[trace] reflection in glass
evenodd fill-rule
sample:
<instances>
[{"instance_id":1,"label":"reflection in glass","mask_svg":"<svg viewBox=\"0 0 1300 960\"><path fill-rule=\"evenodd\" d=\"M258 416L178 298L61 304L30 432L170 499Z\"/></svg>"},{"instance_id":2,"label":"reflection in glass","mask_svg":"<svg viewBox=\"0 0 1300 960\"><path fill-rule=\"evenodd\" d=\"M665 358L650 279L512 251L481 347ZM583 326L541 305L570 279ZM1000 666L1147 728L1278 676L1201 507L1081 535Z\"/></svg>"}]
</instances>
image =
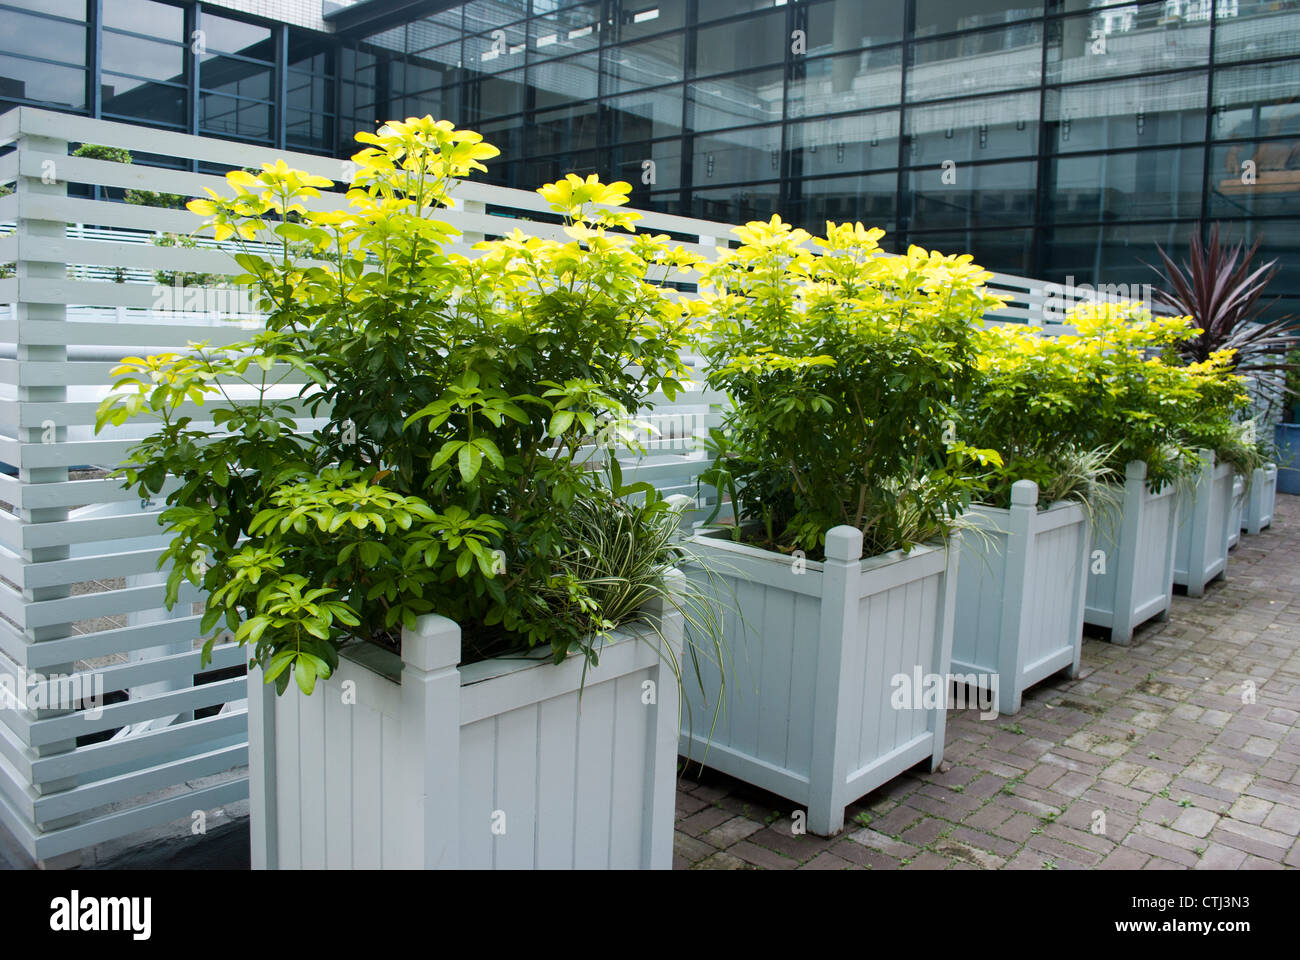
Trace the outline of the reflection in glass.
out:
<instances>
[{"instance_id":1,"label":"reflection in glass","mask_svg":"<svg viewBox=\"0 0 1300 960\"><path fill-rule=\"evenodd\" d=\"M558 61L550 61L530 66L528 73L529 85L533 88L536 108L544 108L577 101L594 100L598 92L598 54L590 53Z\"/></svg>"},{"instance_id":2,"label":"reflection in glass","mask_svg":"<svg viewBox=\"0 0 1300 960\"><path fill-rule=\"evenodd\" d=\"M527 38L526 24L515 24L505 27L500 27L486 34L466 36L463 45L463 62L466 70L482 73L500 73L522 67L526 61Z\"/></svg>"},{"instance_id":3,"label":"reflection in glass","mask_svg":"<svg viewBox=\"0 0 1300 960\"><path fill-rule=\"evenodd\" d=\"M1031 271L1033 244L1033 230L1029 228L1013 229L945 231L941 232L910 232L907 238L908 243L946 254L972 254L977 265L999 272L1025 275Z\"/></svg>"},{"instance_id":4,"label":"reflection in glass","mask_svg":"<svg viewBox=\"0 0 1300 960\"><path fill-rule=\"evenodd\" d=\"M657 143L623 144L609 149L605 169L611 179L624 181L632 185L631 205L635 206L653 193L679 189L681 182L681 139L676 139Z\"/></svg>"},{"instance_id":5,"label":"reflection in glass","mask_svg":"<svg viewBox=\"0 0 1300 960\"><path fill-rule=\"evenodd\" d=\"M183 39L183 8L150 0L102 0L102 25L107 28L115 28L179 42ZM78 16L84 16L84 0L72 0L69 7L81 7ZM51 13L51 4L46 0L42 0L42 8Z\"/></svg>"},{"instance_id":6,"label":"reflection in glass","mask_svg":"<svg viewBox=\"0 0 1300 960\"><path fill-rule=\"evenodd\" d=\"M205 9L200 19L206 53L204 58L219 53L232 54L267 61L275 59L270 28L209 13Z\"/></svg>"},{"instance_id":7,"label":"reflection in glass","mask_svg":"<svg viewBox=\"0 0 1300 960\"><path fill-rule=\"evenodd\" d=\"M1036 91L1001 95L979 100L954 101L913 108L906 111L906 132L909 138L908 162L914 164L938 164L945 160L957 162L978 161L1036 154L1038 150L1039 95Z\"/></svg>"},{"instance_id":8,"label":"reflection in glass","mask_svg":"<svg viewBox=\"0 0 1300 960\"><path fill-rule=\"evenodd\" d=\"M1031 224L1033 220L1037 164L1032 162L976 166L959 164L946 169L941 165L910 171L907 177L908 190L904 208L909 210L911 228L917 230L959 227L986 227L1002 224Z\"/></svg>"},{"instance_id":9,"label":"reflection in glass","mask_svg":"<svg viewBox=\"0 0 1300 960\"><path fill-rule=\"evenodd\" d=\"M680 135L683 104L683 89L680 85L605 99L607 141L613 144Z\"/></svg>"},{"instance_id":10,"label":"reflection in glass","mask_svg":"<svg viewBox=\"0 0 1300 960\"><path fill-rule=\"evenodd\" d=\"M786 29L785 11L781 10L773 13L749 19L698 29L696 45L696 77L754 68L784 61L790 37Z\"/></svg>"},{"instance_id":11,"label":"reflection in glass","mask_svg":"<svg viewBox=\"0 0 1300 960\"><path fill-rule=\"evenodd\" d=\"M179 45L162 43L105 31L102 37L103 68L110 71L129 74L150 79L184 82L184 66L185 48Z\"/></svg>"},{"instance_id":12,"label":"reflection in glass","mask_svg":"<svg viewBox=\"0 0 1300 960\"><path fill-rule=\"evenodd\" d=\"M219 135L227 135L245 139L270 140L270 104L203 92L200 96L200 107L199 126L202 131Z\"/></svg>"},{"instance_id":13,"label":"reflection in glass","mask_svg":"<svg viewBox=\"0 0 1300 960\"><path fill-rule=\"evenodd\" d=\"M524 109L526 88L523 69L496 76L484 75L475 77L466 84L466 92L468 108L467 123L479 123L493 118L520 112Z\"/></svg>"},{"instance_id":14,"label":"reflection in glass","mask_svg":"<svg viewBox=\"0 0 1300 960\"><path fill-rule=\"evenodd\" d=\"M790 176L794 178L895 167L898 161L898 114L893 111L871 114L864 114L809 121L789 126L787 139L790 156Z\"/></svg>"},{"instance_id":15,"label":"reflection in glass","mask_svg":"<svg viewBox=\"0 0 1300 960\"><path fill-rule=\"evenodd\" d=\"M1261 140L1215 145L1211 151L1210 182L1210 214L1212 218L1248 216L1285 216L1294 218L1296 211L1300 209L1300 138L1289 137L1278 140Z\"/></svg>"},{"instance_id":16,"label":"reflection in glass","mask_svg":"<svg viewBox=\"0 0 1300 960\"><path fill-rule=\"evenodd\" d=\"M780 125L695 137L692 150L693 160L693 185L706 188L711 183L747 183L781 177L781 130Z\"/></svg>"},{"instance_id":17,"label":"reflection in glass","mask_svg":"<svg viewBox=\"0 0 1300 960\"><path fill-rule=\"evenodd\" d=\"M1002 24L1037 17L1043 12L1043 2L1032 0L915 0L915 36L922 37Z\"/></svg>"},{"instance_id":18,"label":"reflection in glass","mask_svg":"<svg viewBox=\"0 0 1300 960\"><path fill-rule=\"evenodd\" d=\"M601 41L600 3L587 3L568 7L553 15L535 18L530 24L531 52L535 58L559 57L586 50L595 49Z\"/></svg>"},{"instance_id":19,"label":"reflection in glass","mask_svg":"<svg viewBox=\"0 0 1300 960\"><path fill-rule=\"evenodd\" d=\"M590 103L534 114L525 131L524 148L526 154L547 154L568 151L582 151L594 149L598 144L597 105Z\"/></svg>"},{"instance_id":20,"label":"reflection in glass","mask_svg":"<svg viewBox=\"0 0 1300 960\"><path fill-rule=\"evenodd\" d=\"M1300 136L1300 60L1218 70L1214 78L1214 99L1215 109L1211 125L1211 134L1216 139L1235 139L1278 136Z\"/></svg>"},{"instance_id":21,"label":"reflection in glass","mask_svg":"<svg viewBox=\"0 0 1300 960\"><path fill-rule=\"evenodd\" d=\"M1208 20L1171 19L1163 16L1163 4L1128 5L1100 8L1087 16L1067 18L1052 23L1048 34L1047 57L1047 77L1049 82L1072 82L1107 78L1122 74L1202 66L1208 61L1210 25Z\"/></svg>"},{"instance_id":22,"label":"reflection in glass","mask_svg":"<svg viewBox=\"0 0 1300 960\"><path fill-rule=\"evenodd\" d=\"M1052 159L1048 176L1046 221L1055 223L1131 219L1152 219L1199 216L1203 175L1203 150L1197 147L1178 150L1160 150Z\"/></svg>"},{"instance_id":23,"label":"reflection in glass","mask_svg":"<svg viewBox=\"0 0 1300 960\"><path fill-rule=\"evenodd\" d=\"M808 6L806 12L808 56L817 55L856 49L899 41L902 37L905 0L876 0L870 4L848 0L830 0Z\"/></svg>"},{"instance_id":24,"label":"reflection in glass","mask_svg":"<svg viewBox=\"0 0 1300 960\"><path fill-rule=\"evenodd\" d=\"M897 190L897 173L889 172L808 180L792 183L788 211L790 221L817 235L823 234L826 222L860 222L884 229L892 235L895 229ZM885 250L896 250L890 235L880 241Z\"/></svg>"},{"instance_id":25,"label":"reflection in glass","mask_svg":"<svg viewBox=\"0 0 1300 960\"><path fill-rule=\"evenodd\" d=\"M1199 72L1135 78L1047 91L1044 115L1051 131L1050 147L1059 152L1122 148L1183 142L1204 139L1207 73Z\"/></svg>"},{"instance_id":26,"label":"reflection in glass","mask_svg":"<svg viewBox=\"0 0 1300 960\"><path fill-rule=\"evenodd\" d=\"M16 12L11 10L0 10L0 52L14 53L24 56L43 58L72 65L82 66L85 62L85 44L86 30L84 26Z\"/></svg>"},{"instance_id":27,"label":"reflection in glass","mask_svg":"<svg viewBox=\"0 0 1300 960\"><path fill-rule=\"evenodd\" d=\"M703 131L781 119L784 88L784 71L779 68L743 75L697 81L689 86L690 104L688 126L695 131Z\"/></svg>"},{"instance_id":28,"label":"reflection in glass","mask_svg":"<svg viewBox=\"0 0 1300 960\"><path fill-rule=\"evenodd\" d=\"M1040 22L1029 22L998 30L971 33L940 40L919 42L910 47L913 60L907 74L907 99L912 100L937 99L1019 87L1036 86L1040 83L1042 47L1041 43L1042 27Z\"/></svg>"},{"instance_id":29,"label":"reflection in glass","mask_svg":"<svg viewBox=\"0 0 1300 960\"><path fill-rule=\"evenodd\" d=\"M104 73L101 82L102 108L104 114L129 118L137 122L181 126L186 124L187 118L186 108L188 100L186 88L150 82L136 78L130 78Z\"/></svg>"},{"instance_id":30,"label":"reflection in glass","mask_svg":"<svg viewBox=\"0 0 1300 960\"><path fill-rule=\"evenodd\" d=\"M603 71L606 79L606 93L617 93L638 88L682 81L683 77L684 53L684 34L678 33L664 37L619 47L610 47L603 52Z\"/></svg>"},{"instance_id":31,"label":"reflection in glass","mask_svg":"<svg viewBox=\"0 0 1300 960\"><path fill-rule=\"evenodd\" d=\"M900 97L901 81L901 47L889 47L797 63L789 91L790 117L794 118L868 109L897 103Z\"/></svg>"},{"instance_id":32,"label":"reflection in glass","mask_svg":"<svg viewBox=\"0 0 1300 960\"><path fill-rule=\"evenodd\" d=\"M742 223L757 219L769 219L778 209L780 189L778 183L746 185L742 187L715 189L696 189L692 191L688 214L698 218L728 223Z\"/></svg>"},{"instance_id":33,"label":"reflection in glass","mask_svg":"<svg viewBox=\"0 0 1300 960\"><path fill-rule=\"evenodd\" d=\"M1098 285L1136 285L1156 283L1156 275L1147 265L1157 256L1154 245L1159 244L1178 262L1188 257L1188 238L1196 226L1190 222L1163 223L1130 223L1095 226L1073 225L1046 229L1044 233L1043 254L1038 270L1040 279L1060 283L1070 282Z\"/></svg>"},{"instance_id":34,"label":"reflection in glass","mask_svg":"<svg viewBox=\"0 0 1300 960\"><path fill-rule=\"evenodd\" d=\"M1300 55L1300 5L1291 0L1234 0L1229 4L1220 0L1214 36L1214 55L1216 63Z\"/></svg>"}]
</instances>

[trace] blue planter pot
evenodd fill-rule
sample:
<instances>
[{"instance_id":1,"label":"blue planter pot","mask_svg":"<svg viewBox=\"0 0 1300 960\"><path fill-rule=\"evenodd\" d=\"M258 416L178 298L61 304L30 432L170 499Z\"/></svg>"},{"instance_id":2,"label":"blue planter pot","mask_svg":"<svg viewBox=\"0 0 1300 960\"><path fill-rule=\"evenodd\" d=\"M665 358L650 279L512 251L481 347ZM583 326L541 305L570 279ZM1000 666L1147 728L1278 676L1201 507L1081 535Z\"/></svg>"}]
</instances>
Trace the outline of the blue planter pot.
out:
<instances>
[{"instance_id":1,"label":"blue planter pot","mask_svg":"<svg viewBox=\"0 0 1300 960\"><path fill-rule=\"evenodd\" d=\"M1300 494L1300 423L1283 423L1275 426L1275 441L1281 452L1277 482L1277 491L1285 493Z\"/></svg>"}]
</instances>

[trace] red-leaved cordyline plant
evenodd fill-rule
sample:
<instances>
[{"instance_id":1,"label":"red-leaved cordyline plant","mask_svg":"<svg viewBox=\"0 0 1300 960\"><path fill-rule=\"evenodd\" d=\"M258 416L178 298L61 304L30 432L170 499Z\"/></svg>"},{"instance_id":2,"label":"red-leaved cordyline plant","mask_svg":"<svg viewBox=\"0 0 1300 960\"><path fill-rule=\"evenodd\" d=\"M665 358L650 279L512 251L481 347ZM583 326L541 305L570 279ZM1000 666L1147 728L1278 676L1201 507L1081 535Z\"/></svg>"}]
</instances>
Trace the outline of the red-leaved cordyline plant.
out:
<instances>
[{"instance_id":1,"label":"red-leaved cordyline plant","mask_svg":"<svg viewBox=\"0 0 1300 960\"><path fill-rule=\"evenodd\" d=\"M1156 301L1190 317L1203 332L1183 345L1182 354L1190 362L1205 362L1216 350L1235 349L1234 366L1236 373L1255 378L1257 394L1271 405L1282 401L1289 392L1283 376L1268 376L1293 370L1297 365L1286 354L1300 345L1300 331L1292 326L1296 318L1290 315L1267 320L1262 318L1267 305L1259 300L1278 270L1276 258L1256 268L1253 264L1262 236L1246 250L1243 242L1231 243L1227 236L1221 237L1218 224L1211 224L1208 242L1203 242L1198 228L1190 238L1189 258L1180 266L1157 244L1164 268L1163 273L1170 290L1156 289L1153 294Z\"/></svg>"}]
</instances>

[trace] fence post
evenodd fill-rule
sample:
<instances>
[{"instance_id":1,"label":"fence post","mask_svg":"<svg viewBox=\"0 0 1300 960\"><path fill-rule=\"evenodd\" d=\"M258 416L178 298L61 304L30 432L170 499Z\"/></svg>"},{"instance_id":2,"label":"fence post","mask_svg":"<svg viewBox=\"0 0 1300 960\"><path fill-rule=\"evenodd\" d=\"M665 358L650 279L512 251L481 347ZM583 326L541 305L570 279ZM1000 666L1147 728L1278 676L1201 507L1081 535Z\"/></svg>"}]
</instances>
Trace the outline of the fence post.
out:
<instances>
[{"instance_id":1,"label":"fence post","mask_svg":"<svg viewBox=\"0 0 1300 960\"><path fill-rule=\"evenodd\" d=\"M265 683L260 667L254 667L248 673L248 738L251 869L279 869L278 844L279 816L276 771L277 760L276 739L276 685Z\"/></svg>"},{"instance_id":2,"label":"fence post","mask_svg":"<svg viewBox=\"0 0 1300 960\"><path fill-rule=\"evenodd\" d=\"M24 216L35 201L67 195L66 181L56 163L49 177L23 176L20 161L25 154L40 153L59 157L68 156L67 140L22 133L23 112L20 112L17 146L21 169L14 189L18 197L15 318L16 322L16 358L19 366L17 431L19 480L21 485L56 484L68 481L67 463L32 467L30 456L23 456L29 445L59 444L67 440L67 427L45 417L32 424L25 415L29 404L51 404L67 402L66 386L27 386L20 370L25 363L66 364L68 353L66 344L40 344L26 342L25 329L30 322L67 323L67 304L26 301L27 281L67 282L68 264L63 260L34 260L28 255L34 241L57 241L56 250L61 248L67 232L67 223ZM20 508L16 511L22 526L67 521L67 507ZM69 637L72 624L61 623L38 627L24 625L25 641L32 644ZM68 545L24 548L21 557L24 565L68 559L70 552ZM23 605L69 597L68 586L33 587L22 586ZM75 776L31 784L34 791L43 796L76 787ZM47 757L75 750L77 741L75 737L32 749L38 757ZM80 854L73 853L38 861L40 867L56 868L80 864ZM38 833L73 825L81 819L76 815L34 824ZM70 708L32 710L34 720L70 714ZM45 667L45 674L73 674L73 662Z\"/></svg>"}]
</instances>

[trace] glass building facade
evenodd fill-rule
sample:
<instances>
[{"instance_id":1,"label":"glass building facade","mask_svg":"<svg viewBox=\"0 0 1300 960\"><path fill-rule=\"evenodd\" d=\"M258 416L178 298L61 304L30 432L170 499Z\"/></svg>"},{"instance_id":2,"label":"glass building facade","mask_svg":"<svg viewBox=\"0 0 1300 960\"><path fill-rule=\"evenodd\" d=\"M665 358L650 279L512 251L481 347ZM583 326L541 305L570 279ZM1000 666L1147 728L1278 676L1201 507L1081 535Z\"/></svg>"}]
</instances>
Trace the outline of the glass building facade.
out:
<instances>
[{"instance_id":1,"label":"glass building facade","mask_svg":"<svg viewBox=\"0 0 1300 960\"><path fill-rule=\"evenodd\" d=\"M0 109L19 102L330 155L350 152L351 134L392 117L432 114L478 130L502 150L487 179L528 190L571 171L632 182L634 205L709 219L735 221L776 214L817 231L826 219L865 221L889 230L889 244L972 252L988 268L1050 280L1116 284L1151 281L1156 242L1181 253L1198 225L1218 220L1283 263L1272 292L1284 295L1280 310L1300 310L1300 0L585 0L480 0L459 4L389 0L326 3L332 34L261 20L209 4L135 0L40 0L40 13L0 0Z\"/></svg>"}]
</instances>

